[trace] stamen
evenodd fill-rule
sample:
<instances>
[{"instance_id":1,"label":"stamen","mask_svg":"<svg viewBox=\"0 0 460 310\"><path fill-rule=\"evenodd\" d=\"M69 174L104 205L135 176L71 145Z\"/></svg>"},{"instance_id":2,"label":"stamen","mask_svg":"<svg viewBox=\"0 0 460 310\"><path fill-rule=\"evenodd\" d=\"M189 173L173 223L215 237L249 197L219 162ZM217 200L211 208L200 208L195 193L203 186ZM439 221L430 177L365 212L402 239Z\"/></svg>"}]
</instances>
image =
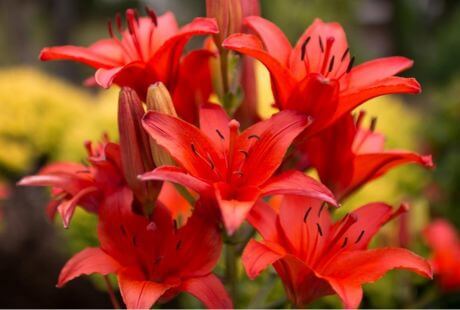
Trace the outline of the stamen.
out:
<instances>
[{"instance_id":1,"label":"stamen","mask_svg":"<svg viewBox=\"0 0 460 310\"><path fill-rule=\"evenodd\" d=\"M182 240L179 240L176 245L176 250L179 250L182 244Z\"/></svg>"},{"instance_id":2,"label":"stamen","mask_svg":"<svg viewBox=\"0 0 460 310\"><path fill-rule=\"evenodd\" d=\"M178 228L178 225L177 220L173 220L173 228L174 232L176 232Z\"/></svg>"},{"instance_id":3,"label":"stamen","mask_svg":"<svg viewBox=\"0 0 460 310\"><path fill-rule=\"evenodd\" d=\"M311 38L309 35L303 43L301 47L301 60L303 61L305 59L306 53L306 48Z\"/></svg>"},{"instance_id":4,"label":"stamen","mask_svg":"<svg viewBox=\"0 0 460 310\"><path fill-rule=\"evenodd\" d=\"M316 223L319 235L322 236L323 236L323 233L321 227L319 223Z\"/></svg>"},{"instance_id":5,"label":"stamen","mask_svg":"<svg viewBox=\"0 0 460 310\"><path fill-rule=\"evenodd\" d=\"M357 128L360 128L360 126L364 117L366 113L365 111L361 110L358 115L355 123Z\"/></svg>"},{"instance_id":6,"label":"stamen","mask_svg":"<svg viewBox=\"0 0 460 310\"><path fill-rule=\"evenodd\" d=\"M318 38L319 40L319 44L321 52L324 53L324 48L323 43L320 35Z\"/></svg>"},{"instance_id":7,"label":"stamen","mask_svg":"<svg viewBox=\"0 0 460 310\"><path fill-rule=\"evenodd\" d=\"M109 19L107 23L108 31L108 32L111 38L114 38L115 37L113 31L112 25L112 21L110 20Z\"/></svg>"},{"instance_id":8,"label":"stamen","mask_svg":"<svg viewBox=\"0 0 460 310\"><path fill-rule=\"evenodd\" d=\"M249 136L248 135L248 139L253 139L253 138L257 140L260 140L260 136L256 135L257 134L253 134Z\"/></svg>"},{"instance_id":9,"label":"stamen","mask_svg":"<svg viewBox=\"0 0 460 310\"><path fill-rule=\"evenodd\" d=\"M310 212L311 212L312 208L311 206L306 212L303 219L303 221L305 224L308 217Z\"/></svg>"},{"instance_id":10,"label":"stamen","mask_svg":"<svg viewBox=\"0 0 460 310\"><path fill-rule=\"evenodd\" d=\"M318 217L320 217L322 212L322 211L326 205L328 203L324 202L323 202L320 208L318 213Z\"/></svg>"},{"instance_id":11,"label":"stamen","mask_svg":"<svg viewBox=\"0 0 460 310\"><path fill-rule=\"evenodd\" d=\"M341 58L341 62L343 62L344 61L346 57L349 52L349 51L350 50L348 46L347 48L343 54Z\"/></svg>"},{"instance_id":12,"label":"stamen","mask_svg":"<svg viewBox=\"0 0 460 310\"><path fill-rule=\"evenodd\" d=\"M155 11L151 9L147 6L145 6L145 10L147 14L148 14L155 26L158 26L158 22L157 17Z\"/></svg>"},{"instance_id":13,"label":"stamen","mask_svg":"<svg viewBox=\"0 0 460 310\"><path fill-rule=\"evenodd\" d=\"M332 72L332 71L334 67L335 56L332 56L331 60L329 64L328 73Z\"/></svg>"},{"instance_id":14,"label":"stamen","mask_svg":"<svg viewBox=\"0 0 460 310\"><path fill-rule=\"evenodd\" d=\"M131 239L132 245L136 247L137 245L137 240L135 235L133 235Z\"/></svg>"},{"instance_id":15,"label":"stamen","mask_svg":"<svg viewBox=\"0 0 460 310\"><path fill-rule=\"evenodd\" d=\"M118 31L121 35L122 31L122 21L120 13L116 13L115 17L115 21L117 26Z\"/></svg>"},{"instance_id":16,"label":"stamen","mask_svg":"<svg viewBox=\"0 0 460 310\"><path fill-rule=\"evenodd\" d=\"M225 140L225 138L223 134L217 129L215 129L216 132L222 140Z\"/></svg>"},{"instance_id":17,"label":"stamen","mask_svg":"<svg viewBox=\"0 0 460 310\"><path fill-rule=\"evenodd\" d=\"M196 154L195 155L199 156L199 154L196 149L195 145L192 143L191 146L192 151Z\"/></svg>"},{"instance_id":18,"label":"stamen","mask_svg":"<svg viewBox=\"0 0 460 310\"><path fill-rule=\"evenodd\" d=\"M355 242L355 244L359 242L363 236L365 232L366 231L362 230L359 236Z\"/></svg>"},{"instance_id":19,"label":"stamen","mask_svg":"<svg viewBox=\"0 0 460 310\"><path fill-rule=\"evenodd\" d=\"M343 248L347 245L348 239L349 238L345 237L343 242L341 248Z\"/></svg>"},{"instance_id":20,"label":"stamen","mask_svg":"<svg viewBox=\"0 0 460 310\"><path fill-rule=\"evenodd\" d=\"M211 170L214 170L215 166L212 160L210 155L208 154L207 153L208 157L208 162L210 166Z\"/></svg>"},{"instance_id":21,"label":"stamen","mask_svg":"<svg viewBox=\"0 0 460 310\"><path fill-rule=\"evenodd\" d=\"M356 57L352 56L346 70L346 73L349 73L351 70L353 66L354 60L355 62L355 58Z\"/></svg>"},{"instance_id":22,"label":"stamen","mask_svg":"<svg viewBox=\"0 0 460 310\"><path fill-rule=\"evenodd\" d=\"M374 132L376 127L377 121L377 117L373 117L371 120L370 129L371 132Z\"/></svg>"}]
</instances>

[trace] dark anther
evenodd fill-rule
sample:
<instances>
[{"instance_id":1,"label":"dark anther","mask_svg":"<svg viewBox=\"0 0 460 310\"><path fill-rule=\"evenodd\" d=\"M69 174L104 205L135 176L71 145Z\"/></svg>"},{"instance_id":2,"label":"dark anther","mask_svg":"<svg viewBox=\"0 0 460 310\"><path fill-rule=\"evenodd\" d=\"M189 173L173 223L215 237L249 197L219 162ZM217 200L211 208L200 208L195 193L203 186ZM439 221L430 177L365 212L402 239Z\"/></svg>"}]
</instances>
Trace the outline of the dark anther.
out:
<instances>
[{"instance_id":1,"label":"dark anther","mask_svg":"<svg viewBox=\"0 0 460 310\"><path fill-rule=\"evenodd\" d=\"M235 171L232 173L241 177L243 176L243 172L239 171Z\"/></svg>"},{"instance_id":2,"label":"dark anther","mask_svg":"<svg viewBox=\"0 0 460 310\"><path fill-rule=\"evenodd\" d=\"M319 41L319 44L321 52L324 53L324 48L322 40L320 36L318 37Z\"/></svg>"},{"instance_id":3,"label":"dark anther","mask_svg":"<svg viewBox=\"0 0 460 310\"><path fill-rule=\"evenodd\" d=\"M377 118L375 117L374 116L371 120L370 129L370 131L374 132L374 131L376 127L377 122Z\"/></svg>"},{"instance_id":4,"label":"dark anther","mask_svg":"<svg viewBox=\"0 0 460 310\"><path fill-rule=\"evenodd\" d=\"M123 225L120 225L120 227L121 233L124 234L122 235L126 237L127 235L126 231Z\"/></svg>"},{"instance_id":5,"label":"dark anther","mask_svg":"<svg viewBox=\"0 0 460 310\"><path fill-rule=\"evenodd\" d=\"M211 170L214 170L215 166L210 155L208 154L207 153L208 157L208 162L210 166Z\"/></svg>"},{"instance_id":6,"label":"dark anther","mask_svg":"<svg viewBox=\"0 0 460 310\"><path fill-rule=\"evenodd\" d=\"M351 70L353 66L354 60L355 62L355 58L356 57L352 56L348 65L347 70L346 68L346 73L349 73Z\"/></svg>"},{"instance_id":7,"label":"dark anther","mask_svg":"<svg viewBox=\"0 0 460 310\"><path fill-rule=\"evenodd\" d=\"M334 67L335 56L332 56L331 60L329 64L328 72L332 72L332 71Z\"/></svg>"},{"instance_id":8,"label":"dark anther","mask_svg":"<svg viewBox=\"0 0 460 310\"><path fill-rule=\"evenodd\" d=\"M132 245L135 246L137 245L137 240L135 235L133 235L131 239Z\"/></svg>"},{"instance_id":9,"label":"dark anther","mask_svg":"<svg viewBox=\"0 0 460 310\"><path fill-rule=\"evenodd\" d=\"M222 133L217 129L216 130L215 128L216 132L222 140L226 140L225 139Z\"/></svg>"},{"instance_id":10,"label":"dark anther","mask_svg":"<svg viewBox=\"0 0 460 310\"><path fill-rule=\"evenodd\" d=\"M305 41L303 43L301 47L301 60L304 60L305 58L306 52L306 48L311 38L310 36L308 37L307 37Z\"/></svg>"},{"instance_id":11,"label":"dark anther","mask_svg":"<svg viewBox=\"0 0 460 310\"><path fill-rule=\"evenodd\" d=\"M174 231L177 231L178 226L177 221L178 220L173 220L173 227Z\"/></svg>"},{"instance_id":12,"label":"dark anther","mask_svg":"<svg viewBox=\"0 0 460 310\"><path fill-rule=\"evenodd\" d=\"M260 136L256 135L257 134L253 134L249 136L248 135L248 139L250 139L254 138L255 139L260 140Z\"/></svg>"},{"instance_id":13,"label":"dark anther","mask_svg":"<svg viewBox=\"0 0 460 310\"><path fill-rule=\"evenodd\" d=\"M343 242L341 248L343 248L347 245L348 239L349 238L345 237Z\"/></svg>"},{"instance_id":14,"label":"dark anther","mask_svg":"<svg viewBox=\"0 0 460 310\"><path fill-rule=\"evenodd\" d=\"M363 229L355 242L356 243L358 243L360 241L363 236L365 231Z\"/></svg>"},{"instance_id":15,"label":"dark anther","mask_svg":"<svg viewBox=\"0 0 460 310\"><path fill-rule=\"evenodd\" d=\"M349 52L349 47L347 47L347 48L343 54L341 58L341 62L343 62L344 61L346 57Z\"/></svg>"},{"instance_id":16,"label":"dark anther","mask_svg":"<svg viewBox=\"0 0 460 310\"><path fill-rule=\"evenodd\" d=\"M249 154L247 151L243 150L239 150L240 154L241 152L245 158L247 158Z\"/></svg>"},{"instance_id":17,"label":"dark anther","mask_svg":"<svg viewBox=\"0 0 460 310\"><path fill-rule=\"evenodd\" d=\"M323 236L323 233L320 225L318 224L320 223L316 223L319 235L322 236Z\"/></svg>"},{"instance_id":18,"label":"dark anther","mask_svg":"<svg viewBox=\"0 0 460 310\"><path fill-rule=\"evenodd\" d=\"M182 240L179 240L176 245L176 250L179 250L182 244Z\"/></svg>"},{"instance_id":19,"label":"dark anther","mask_svg":"<svg viewBox=\"0 0 460 310\"><path fill-rule=\"evenodd\" d=\"M310 207L306 212L303 219L304 223L306 223L306 221L310 212L311 212L312 207Z\"/></svg>"},{"instance_id":20,"label":"dark anther","mask_svg":"<svg viewBox=\"0 0 460 310\"><path fill-rule=\"evenodd\" d=\"M154 11L148 7L146 5L145 10L147 14L148 14L155 26L159 25L157 23L157 17Z\"/></svg>"},{"instance_id":21,"label":"dark anther","mask_svg":"<svg viewBox=\"0 0 460 310\"><path fill-rule=\"evenodd\" d=\"M192 142L191 147L192 150L195 154L196 155L198 156L199 155L194 144Z\"/></svg>"},{"instance_id":22,"label":"dark anther","mask_svg":"<svg viewBox=\"0 0 460 310\"><path fill-rule=\"evenodd\" d=\"M318 217L320 217L323 210L327 203L325 202L323 202L320 208L318 213Z\"/></svg>"}]
</instances>

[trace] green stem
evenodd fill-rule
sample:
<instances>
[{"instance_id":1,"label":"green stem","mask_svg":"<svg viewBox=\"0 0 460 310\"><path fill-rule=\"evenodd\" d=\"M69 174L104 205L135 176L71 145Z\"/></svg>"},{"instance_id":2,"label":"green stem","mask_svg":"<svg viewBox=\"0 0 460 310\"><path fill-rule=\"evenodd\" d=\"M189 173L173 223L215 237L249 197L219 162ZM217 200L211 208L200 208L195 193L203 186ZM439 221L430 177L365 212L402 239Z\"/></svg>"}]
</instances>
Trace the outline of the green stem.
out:
<instances>
[{"instance_id":1,"label":"green stem","mask_svg":"<svg viewBox=\"0 0 460 310\"><path fill-rule=\"evenodd\" d=\"M114 309L121 309L120 304L114 292L114 290L109 278L107 275L104 275L103 277L106 284L108 293L110 297L110 299Z\"/></svg>"},{"instance_id":2,"label":"green stem","mask_svg":"<svg viewBox=\"0 0 460 310\"><path fill-rule=\"evenodd\" d=\"M229 88L228 69L228 51L224 49L222 49L220 55L220 67L222 82L223 93L223 97L225 98L229 92Z\"/></svg>"},{"instance_id":3,"label":"green stem","mask_svg":"<svg viewBox=\"0 0 460 310\"><path fill-rule=\"evenodd\" d=\"M230 294L234 302L236 302L238 298L238 281L237 258L237 253L236 244L233 236L228 238L226 243L225 256L225 277Z\"/></svg>"}]
</instances>

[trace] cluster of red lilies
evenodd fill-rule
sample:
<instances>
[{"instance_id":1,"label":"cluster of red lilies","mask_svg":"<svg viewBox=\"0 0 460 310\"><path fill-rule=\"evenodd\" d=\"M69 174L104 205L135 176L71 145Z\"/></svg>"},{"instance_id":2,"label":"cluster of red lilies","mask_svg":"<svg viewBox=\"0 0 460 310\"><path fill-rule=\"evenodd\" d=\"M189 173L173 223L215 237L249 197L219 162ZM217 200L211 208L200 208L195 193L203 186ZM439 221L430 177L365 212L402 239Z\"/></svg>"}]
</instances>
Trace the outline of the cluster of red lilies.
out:
<instances>
[{"instance_id":1,"label":"cluster of red lilies","mask_svg":"<svg viewBox=\"0 0 460 310\"><path fill-rule=\"evenodd\" d=\"M86 143L87 163L55 163L46 167L36 175L20 180L21 185L51 187L53 197L46 210L52 218L58 212L67 228L77 206L98 215L98 235L100 246L88 248L75 255L63 268L58 281L58 287L83 274L116 274L122 298L128 308L149 308L157 302L170 300L182 291L193 295L209 308L231 308L233 303L220 278L213 271L221 255L223 239L232 241L242 226L255 228L261 238L248 238L241 260L248 277L255 278L271 264L283 282L288 299L296 306L304 306L323 295L338 294L345 307L358 308L362 298L362 285L378 280L389 270L397 268L407 269L428 278L432 277L432 267L426 260L403 248L368 249L368 245L381 226L408 210L404 203L398 209L379 202L368 203L335 222L332 218L333 209L363 185L383 175L394 166L411 163L432 167L431 157L406 151L384 150L384 136L375 131L375 118L366 123L364 112L353 113L354 109L371 98L387 94L417 94L421 87L415 79L395 75L412 66L412 61L403 57L387 57L356 65L342 28L339 24L315 20L293 47L278 27L259 15L256 1L222 1L208 0L208 18L197 18L180 29L172 12L159 16L147 8L147 17L140 17L131 9L108 24L110 37L99 41L88 47L64 46L45 48L40 55L41 60L72 60L94 67L98 71L86 82L107 88L114 84L121 87L118 105L119 143L114 142L105 136L99 144ZM257 115L256 104L254 59L259 61L270 71L272 91L279 112L264 121ZM185 45L194 36L206 36L204 47L184 54ZM230 272L224 279L234 298L235 281ZM320 182L306 175L308 169L316 169ZM227 251L232 251L233 242L229 242ZM220 104L210 102L217 97Z\"/></svg>"}]
</instances>

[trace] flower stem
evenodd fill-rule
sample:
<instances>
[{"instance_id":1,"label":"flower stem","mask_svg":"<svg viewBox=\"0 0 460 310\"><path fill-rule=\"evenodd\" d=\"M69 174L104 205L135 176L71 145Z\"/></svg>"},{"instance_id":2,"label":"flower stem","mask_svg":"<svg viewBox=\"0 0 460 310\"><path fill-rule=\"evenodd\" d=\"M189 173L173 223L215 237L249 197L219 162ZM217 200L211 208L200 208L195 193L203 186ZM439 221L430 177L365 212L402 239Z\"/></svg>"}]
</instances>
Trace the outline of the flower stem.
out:
<instances>
[{"instance_id":1,"label":"flower stem","mask_svg":"<svg viewBox=\"0 0 460 310\"><path fill-rule=\"evenodd\" d=\"M114 292L114 290L109 278L107 275L104 275L104 280L106 284L108 292L109 295L114 309L121 309L120 304Z\"/></svg>"},{"instance_id":2,"label":"flower stem","mask_svg":"<svg viewBox=\"0 0 460 310\"><path fill-rule=\"evenodd\" d=\"M229 291L234 303L238 300L238 281L237 258L238 260L237 253L236 244L233 236L228 237L226 244L225 259L225 277Z\"/></svg>"}]
</instances>

